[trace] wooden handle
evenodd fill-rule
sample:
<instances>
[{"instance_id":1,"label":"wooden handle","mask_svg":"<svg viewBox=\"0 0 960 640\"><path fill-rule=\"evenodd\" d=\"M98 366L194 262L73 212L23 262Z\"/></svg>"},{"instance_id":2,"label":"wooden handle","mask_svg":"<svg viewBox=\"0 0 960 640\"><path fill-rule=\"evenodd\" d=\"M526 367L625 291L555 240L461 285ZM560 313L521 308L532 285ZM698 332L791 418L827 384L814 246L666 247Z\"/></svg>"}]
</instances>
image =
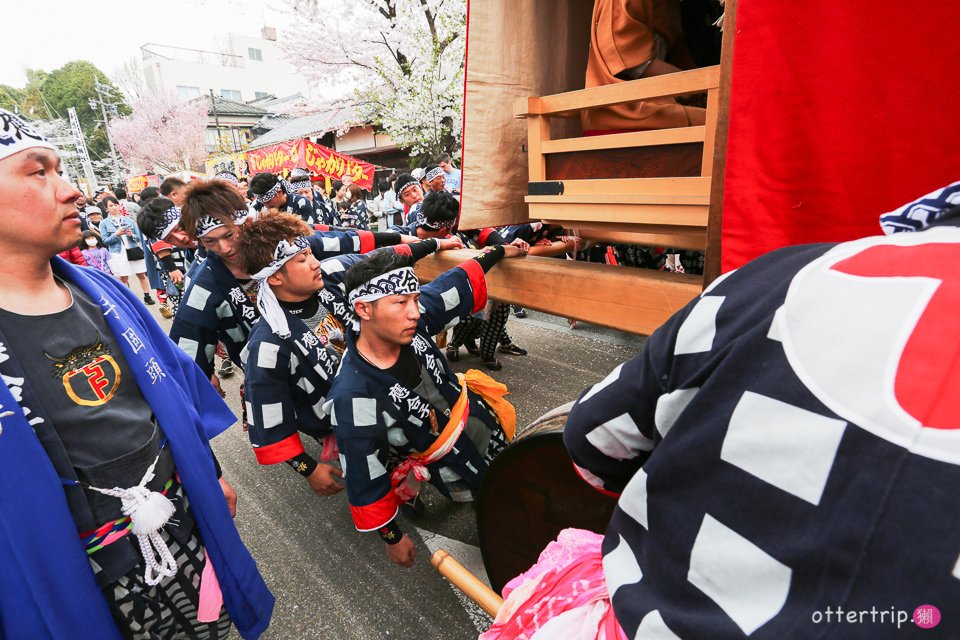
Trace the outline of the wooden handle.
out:
<instances>
[{"instance_id":1,"label":"wooden handle","mask_svg":"<svg viewBox=\"0 0 960 640\"><path fill-rule=\"evenodd\" d=\"M495 617L503 603L503 599L445 551L439 548L432 556L431 563L440 573L491 616Z\"/></svg>"}]
</instances>

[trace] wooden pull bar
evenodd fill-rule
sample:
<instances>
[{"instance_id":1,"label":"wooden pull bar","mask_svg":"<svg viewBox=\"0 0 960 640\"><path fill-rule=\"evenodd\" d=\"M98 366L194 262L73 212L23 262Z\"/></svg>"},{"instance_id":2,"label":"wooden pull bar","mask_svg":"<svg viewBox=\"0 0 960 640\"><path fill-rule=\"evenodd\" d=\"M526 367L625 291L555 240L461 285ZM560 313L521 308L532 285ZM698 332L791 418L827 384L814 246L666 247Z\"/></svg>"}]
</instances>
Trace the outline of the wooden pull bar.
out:
<instances>
[{"instance_id":1,"label":"wooden pull bar","mask_svg":"<svg viewBox=\"0 0 960 640\"><path fill-rule=\"evenodd\" d=\"M503 603L503 599L445 551L439 548L432 556L431 564L446 578L485 611L489 615L495 617Z\"/></svg>"}]
</instances>

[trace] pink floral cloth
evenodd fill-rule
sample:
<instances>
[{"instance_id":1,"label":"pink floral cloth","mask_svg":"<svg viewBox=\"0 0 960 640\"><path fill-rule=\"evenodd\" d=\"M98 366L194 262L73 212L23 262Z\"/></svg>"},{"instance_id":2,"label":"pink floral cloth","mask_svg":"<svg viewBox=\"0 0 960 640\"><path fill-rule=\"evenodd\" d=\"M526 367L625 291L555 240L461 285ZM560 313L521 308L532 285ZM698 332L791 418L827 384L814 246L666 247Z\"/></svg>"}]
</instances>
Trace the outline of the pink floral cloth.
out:
<instances>
[{"instance_id":1,"label":"pink floral cloth","mask_svg":"<svg viewBox=\"0 0 960 640\"><path fill-rule=\"evenodd\" d=\"M615 617L610 602L603 573L601 547L604 536L580 529L565 529L546 547L533 567L510 581L502 590L505 601L490 629L479 636L479 640L627 640Z\"/></svg>"}]
</instances>

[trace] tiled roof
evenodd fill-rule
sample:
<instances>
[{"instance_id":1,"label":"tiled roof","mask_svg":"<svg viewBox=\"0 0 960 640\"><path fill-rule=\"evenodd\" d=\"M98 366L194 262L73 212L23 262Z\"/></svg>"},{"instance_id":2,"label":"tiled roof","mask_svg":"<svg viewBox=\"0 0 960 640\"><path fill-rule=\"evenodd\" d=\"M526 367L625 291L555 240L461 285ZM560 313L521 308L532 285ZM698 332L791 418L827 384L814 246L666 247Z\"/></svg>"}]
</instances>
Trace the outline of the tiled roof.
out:
<instances>
[{"instance_id":1,"label":"tiled roof","mask_svg":"<svg viewBox=\"0 0 960 640\"><path fill-rule=\"evenodd\" d=\"M214 102L217 113L221 115L252 116L251 117L267 115L268 111L260 107L233 101L220 97L215 97ZM210 105L210 95L200 98L205 100L208 106L208 115L213 115L213 109Z\"/></svg>"},{"instance_id":2,"label":"tiled roof","mask_svg":"<svg viewBox=\"0 0 960 640\"><path fill-rule=\"evenodd\" d=\"M342 108L332 112L313 114L287 120L251 142L251 149L312 136L317 136L356 122L356 117L350 109Z\"/></svg>"}]
</instances>

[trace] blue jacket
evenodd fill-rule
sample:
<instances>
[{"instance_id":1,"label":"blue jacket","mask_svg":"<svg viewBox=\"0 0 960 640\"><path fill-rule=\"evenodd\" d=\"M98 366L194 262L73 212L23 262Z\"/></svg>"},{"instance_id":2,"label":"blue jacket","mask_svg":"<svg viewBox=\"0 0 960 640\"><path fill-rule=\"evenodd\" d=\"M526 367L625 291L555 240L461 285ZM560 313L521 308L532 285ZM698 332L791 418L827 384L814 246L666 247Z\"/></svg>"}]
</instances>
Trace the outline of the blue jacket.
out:
<instances>
[{"instance_id":1,"label":"blue jacket","mask_svg":"<svg viewBox=\"0 0 960 640\"><path fill-rule=\"evenodd\" d=\"M8 339L0 334L0 364L14 390L0 383L0 606L0 635L7 638L98 640L121 637L95 579L64 494L62 483L30 423L43 417L18 364L2 345ZM76 285L102 307L111 331L128 339L117 340L143 394L170 443L175 462L209 558L213 563L230 617L243 638L256 638L267 628L275 601L235 528L218 481L208 441L236 420L193 361L170 341L132 293L113 278L96 270L76 268L59 258L53 258L54 273Z\"/></svg>"},{"instance_id":2,"label":"blue jacket","mask_svg":"<svg viewBox=\"0 0 960 640\"><path fill-rule=\"evenodd\" d=\"M118 254L126 248L131 248L139 245L142 249L146 247L143 237L133 218L129 216L120 217L121 224L119 227L112 222L109 216L104 216L100 224L100 233L104 244L112 254ZM131 228L135 233L131 236L120 236L116 233L123 228Z\"/></svg>"}]
</instances>

